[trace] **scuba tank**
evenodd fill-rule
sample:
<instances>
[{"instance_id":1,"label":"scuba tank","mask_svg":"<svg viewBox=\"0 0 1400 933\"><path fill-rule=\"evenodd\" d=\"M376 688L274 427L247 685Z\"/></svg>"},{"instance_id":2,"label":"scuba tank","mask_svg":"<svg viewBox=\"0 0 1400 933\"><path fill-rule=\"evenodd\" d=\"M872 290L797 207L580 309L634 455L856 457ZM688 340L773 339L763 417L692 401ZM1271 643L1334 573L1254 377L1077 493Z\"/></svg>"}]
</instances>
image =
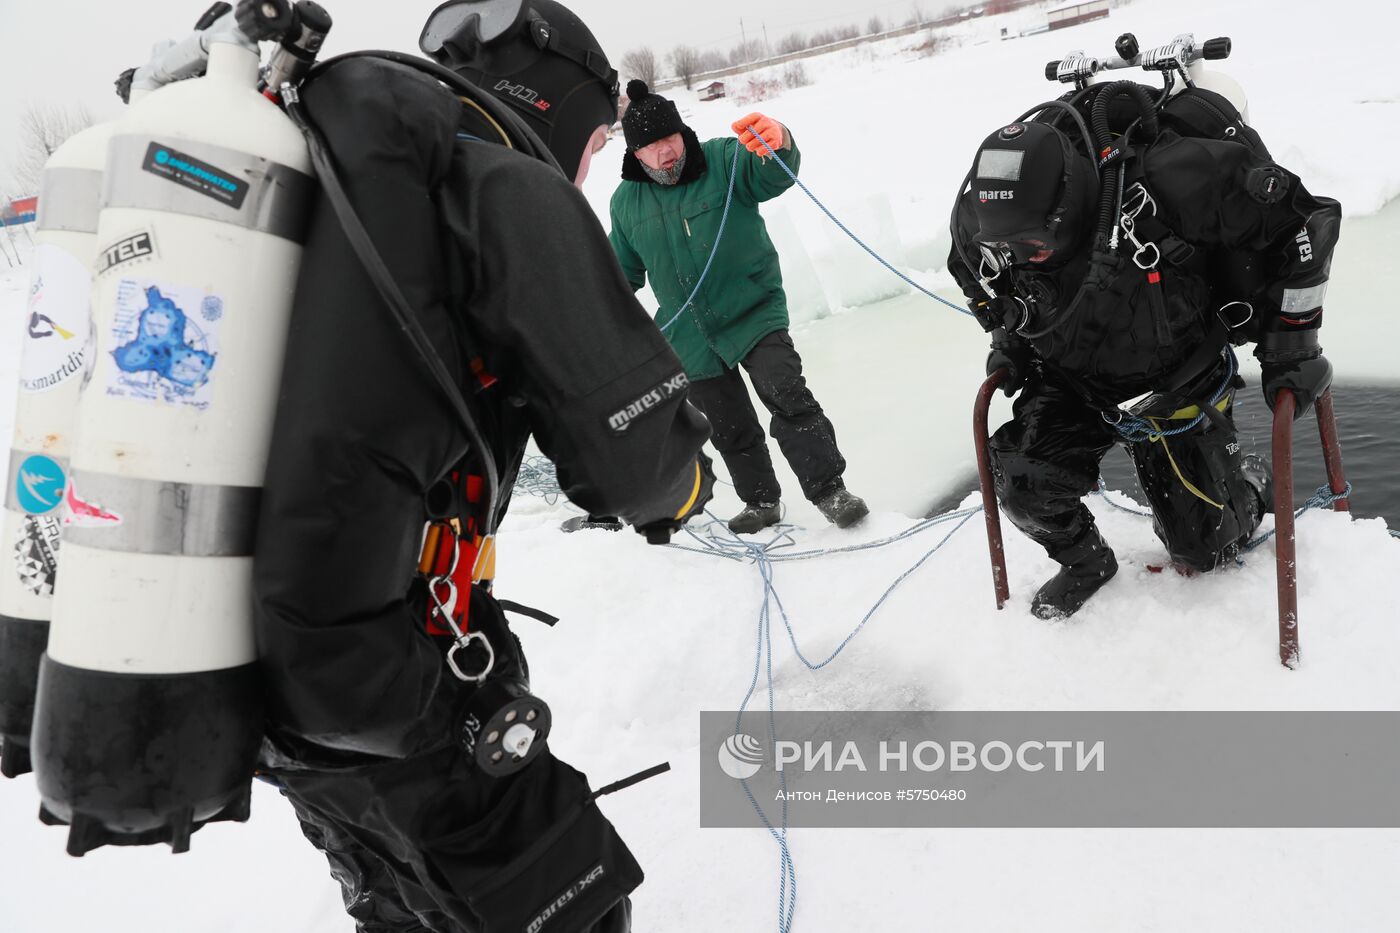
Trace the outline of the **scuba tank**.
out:
<instances>
[{"instance_id":1,"label":"scuba tank","mask_svg":"<svg viewBox=\"0 0 1400 933\"><path fill-rule=\"evenodd\" d=\"M41 178L32 273L26 317L14 435L9 454L2 545L14 562L0 573L0 775L11 778L30 771L29 741L39 662L47 642L65 506L74 409L85 372L92 362L90 295L103 167L112 123L91 126L68 139L48 159Z\"/></svg>"},{"instance_id":2,"label":"scuba tank","mask_svg":"<svg viewBox=\"0 0 1400 933\"><path fill-rule=\"evenodd\" d=\"M63 532L64 573L55 593L49 642L40 667L31 754L46 821L70 824L68 852L77 856L105 844L169 843L175 852L186 851L191 832L210 820L245 820L262 722L252 623L252 539L313 178L303 137L278 107L259 93L259 41L284 35L294 22L287 0L243 0L235 12L211 11L213 21L136 73L132 88L157 87L111 129L96 240L104 250L95 268L91 373L78 400L67 490L68 523Z\"/></svg>"}]
</instances>

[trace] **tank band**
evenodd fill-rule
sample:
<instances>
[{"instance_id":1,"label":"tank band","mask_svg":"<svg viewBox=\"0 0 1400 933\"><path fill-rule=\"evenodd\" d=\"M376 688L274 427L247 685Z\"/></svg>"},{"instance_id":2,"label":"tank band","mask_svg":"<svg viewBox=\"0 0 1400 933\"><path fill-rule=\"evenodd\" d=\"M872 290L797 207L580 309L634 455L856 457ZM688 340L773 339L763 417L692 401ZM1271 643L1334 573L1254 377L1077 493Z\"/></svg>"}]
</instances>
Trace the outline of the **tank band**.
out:
<instances>
[{"instance_id":1,"label":"tank band","mask_svg":"<svg viewBox=\"0 0 1400 933\"><path fill-rule=\"evenodd\" d=\"M96 234L102 186L103 173L97 170L72 167L56 167L45 170L42 175L37 209L36 232L61 231L90 234Z\"/></svg>"},{"instance_id":2,"label":"tank band","mask_svg":"<svg viewBox=\"0 0 1400 933\"><path fill-rule=\"evenodd\" d=\"M179 214L223 222L300 243L304 241L310 206L316 188L314 178L294 168L246 153L188 139L171 138L168 142L142 135L113 137L100 201L103 208L131 208Z\"/></svg>"},{"instance_id":3,"label":"tank band","mask_svg":"<svg viewBox=\"0 0 1400 933\"><path fill-rule=\"evenodd\" d=\"M9 455L4 501L6 510L24 514L43 514L57 509L61 502L69 469L69 460L65 457L57 457L11 448ZM25 468L25 464L32 460L36 461Z\"/></svg>"},{"instance_id":4,"label":"tank band","mask_svg":"<svg viewBox=\"0 0 1400 933\"><path fill-rule=\"evenodd\" d=\"M261 489L257 487L207 485L129 478L78 470L70 478L69 510L62 541L98 550L189 557L246 557L252 555Z\"/></svg>"}]
</instances>

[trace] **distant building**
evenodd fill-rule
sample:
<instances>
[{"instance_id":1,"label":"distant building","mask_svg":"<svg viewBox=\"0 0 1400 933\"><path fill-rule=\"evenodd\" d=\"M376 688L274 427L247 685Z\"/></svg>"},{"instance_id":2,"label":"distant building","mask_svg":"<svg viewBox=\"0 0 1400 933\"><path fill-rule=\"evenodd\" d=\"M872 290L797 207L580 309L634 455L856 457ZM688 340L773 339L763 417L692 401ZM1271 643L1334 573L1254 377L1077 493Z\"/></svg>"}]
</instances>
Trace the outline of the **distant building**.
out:
<instances>
[{"instance_id":1,"label":"distant building","mask_svg":"<svg viewBox=\"0 0 1400 933\"><path fill-rule=\"evenodd\" d=\"M36 218L37 206L37 197L29 197L0 205L0 225L25 224L34 222Z\"/></svg>"},{"instance_id":2,"label":"distant building","mask_svg":"<svg viewBox=\"0 0 1400 933\"><path fill-rule=\"evenodd\" d=\"M1051 30L1066 28L1083 23L1109 17L1109 0L1073 0L1047 11L1048 27Z\"/></svg>"},{"instance_id":3,"label":"distant building","mask_svg":"<svg viewBox=\"0 0 1400 933\"><path fill-rule=\"evenodd\" d=\"M724 98L726 95L724 82L716 81L699 89L699 99L702 101L709 101Z\"/></svg>"}]
</instances>

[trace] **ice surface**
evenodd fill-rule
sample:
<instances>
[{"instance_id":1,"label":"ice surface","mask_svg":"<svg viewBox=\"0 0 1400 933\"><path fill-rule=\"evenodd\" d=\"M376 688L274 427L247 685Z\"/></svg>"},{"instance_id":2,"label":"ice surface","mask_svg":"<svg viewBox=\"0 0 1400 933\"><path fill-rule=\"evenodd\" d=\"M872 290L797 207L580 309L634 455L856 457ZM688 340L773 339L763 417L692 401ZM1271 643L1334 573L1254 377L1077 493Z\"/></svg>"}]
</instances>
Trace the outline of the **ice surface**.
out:
<instances>
[{"instance_id":1,"label":"ice surface","mask_svg":"<svg viewBox=\"0 0 1400 933\"><path fill-rule=\"evenodd\" d=\"M1250 89L1254 120L1279 158L1348 209L1323 339L1342 379L1395 379L1400 317L1392 313L1400 208L1367 217L1400 191L1400 76L1389 55L1397 14L1390 2L1282 3L1272 0L1139 2L1087 27L1001 43L997 17L959 26L963 44L926 59L893 45L808 61L812 85L747 109L676 95L704 137L751 108L787 121L804 150L803 179L920 280L953 296L942 268L947 207L976 143L991 129L1053 92L1040 68L1071 48L1104 49L1125 29L1153 45L1183 31L1234 36L1236 53L1226 69ZM970 522L897 593L838 661L815 675L798 663L781 627L774 632L777 705L790 709L1397 709L1400 696L1392 660L1400 655L1400 546L1379 522L1311 512L1299 522L1302 668L1290 673L1276 663L1272 549L1266 545L1236 571L1190 580L1144 570L1162 554L1147 521L1090 498L1124 567L1072 623L1044 625L1025 612L1031 592L1053 569L1042 553L1008 529L1012 604L994 612L981 519ZM677 769L605 802L649 875L636 897L637 928L682 933L773 928L779 853L765 831L697 829L698 710L735 708L751 678L761 585L754 567L648 546L630 532L557 533L568 507L520 498L500 539L499 593L562 616L555 630L520 622L537 690L555 709L554 749L600 784L666 759ZM1393 929L1392 868L1400 851L1397 831L799 831L790 838L801 884L796 931ZM899 531L971 474L970 411L986 340L971 321L879 278L852 247L836 247L819 212L793 191L769 206L798 311L797 344L850 462L848 481L875 511L864 527L844 533L822 525L810 505L788 498L803 545L831 547ZM179 859L162 850L101 850L77 861L62 855L62 831L40 826L32 776L0 784L0 921L6 931L332 932L350 930L335 886L278 795L259 784L249 825L207 827ZM777 582L808 656L828 654L898 574L933 546L946 528L881 551L777 567ZM25 288L23 276L0 273L0 434L7 436ZM619 142L597 160L587 194L605 218ZM713 511L726 515L738 502L723 487ZM797 483L777 457L789 493Z\"/></svg>"}]
</instances>

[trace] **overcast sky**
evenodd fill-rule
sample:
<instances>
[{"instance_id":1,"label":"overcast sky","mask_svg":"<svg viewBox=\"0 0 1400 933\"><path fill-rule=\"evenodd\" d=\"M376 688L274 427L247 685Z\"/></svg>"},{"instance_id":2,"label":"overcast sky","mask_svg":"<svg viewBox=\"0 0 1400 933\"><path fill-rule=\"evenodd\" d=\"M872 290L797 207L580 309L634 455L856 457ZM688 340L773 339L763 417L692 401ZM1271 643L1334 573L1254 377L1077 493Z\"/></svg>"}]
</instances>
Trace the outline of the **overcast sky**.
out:
<instances>
[{"instance_id":1,"label":"overcast sky","mask_svg":"<svg viewBox=\"0 0 1400 933\"><path fill-rule=\"evenodd\" d=\"M28 102L83 102L98 120L117 115L121 107L112 89L112 80L124 69L144 62L154 41L182 36L209 4L204 0L138 0L132 4L107 0L0 0L0 55L4 55L4 82L0 94L0 188L5 186L12 161L18 116ZM810 31L846 23L864 24L873 14L903 22L918 4L927 14L954 4L953 0L875 0L860 4L836 0L565 0L591 27L615 63L627 49L646 44L663 51L682 43L724 50L740 41L741 30L751 38L766 34L772 42L792 31ZM319 0L337 22L327 46L328 54L366 47L385 47L414 51L423 20L440 0L398 0L388 3L359 0Z\"/></svg>"}]
</instances>

